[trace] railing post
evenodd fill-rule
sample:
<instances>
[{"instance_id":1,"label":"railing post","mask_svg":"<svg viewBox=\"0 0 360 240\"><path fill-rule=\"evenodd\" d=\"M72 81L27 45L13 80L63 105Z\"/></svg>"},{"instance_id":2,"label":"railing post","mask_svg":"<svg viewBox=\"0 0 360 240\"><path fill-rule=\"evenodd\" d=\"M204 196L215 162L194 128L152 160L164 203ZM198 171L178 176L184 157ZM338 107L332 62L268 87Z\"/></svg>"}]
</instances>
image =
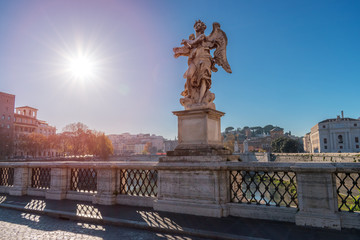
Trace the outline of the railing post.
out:
<instances>
[{"instance_id":1,"label":"railing post","mask_svg":"<svg viewBox=\"0 0 360 240\"><path fill-rule=\"evenodd\" d=\"M61 200L66 198L67 184L68 177L67 174L67 168L51 168L51 177L50 188L51 189L47 190L46 195L45 195L47 199Z\"/></svg>"},{"instance_id":2,"label":"railing post","mask_svg":"<svg viewBox=\"0 0 360 240\"><path fill-rule=\"evenodd\" d=\"M10 188L9 193L10 195L19 196L26 195L28 186L29 175L29 171L27 167L15 167L14 172L14 184L12 188Z\"/></svg>"},{"instance_id":3,"label":"railing post","mask_svg":"<svg viewBox=\"0 0 360 240\"><path fill-rule=\"evenodd\" d=\"M116 188L116 169L103 169L99 168L101 169L97 169L97 194L94 196L93 203L105 205L111 205L115 204L116 200L116 194L115 196Z\"/></svg>"},{"instance_id":4,"label":"railing post","mask_svg":"<svg viewBox=\"0 0 360 240\"><path fill-rule=\"evenodd\" d=\"M295 219L296 225L330 228L340 230L341 226L340 217L338 213L336 187L336 182L333 174L337 168L329 164L302 163L291 168L296 172L297 178L298 190L299 212L296 214Z\"/></svg>"}]
</instances>

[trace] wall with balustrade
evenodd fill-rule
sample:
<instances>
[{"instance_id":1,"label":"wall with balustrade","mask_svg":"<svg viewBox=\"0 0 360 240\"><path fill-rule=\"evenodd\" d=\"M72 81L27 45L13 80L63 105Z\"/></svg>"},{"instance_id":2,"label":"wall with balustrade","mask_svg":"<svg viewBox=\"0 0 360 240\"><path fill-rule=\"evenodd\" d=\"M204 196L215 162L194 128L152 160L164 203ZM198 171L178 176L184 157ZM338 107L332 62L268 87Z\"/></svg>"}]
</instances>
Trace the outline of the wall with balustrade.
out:
<instances>
[{"instance_id":1,"label":"wall with balustrade","mask_svg":"<svg viewBox=\"0 0 360 240\"><path fill-rule=\"evenodd\" d=\"M226 215L250 218L292 222L298 225L333 228L333 229L350 228L360 228L360 164L356 163L275 163L241 162L224 161L215 163L210 162L194 164L189 168L179 163L176 172L184 168L188 172L194 172L198 173L204 171L215 175L220 172L228 178L223 187L227 195L222 199L226 199ZM20 196L24 195L41 196L50 199L66 199L92 201L93 203L109 205L116 204L132 205L152 207L161 193L158 180L164 171L174 171L166 166L158 167L157 162L65 162L42 162L0 162L0 193Z\"/></svg>"}]
</instances>

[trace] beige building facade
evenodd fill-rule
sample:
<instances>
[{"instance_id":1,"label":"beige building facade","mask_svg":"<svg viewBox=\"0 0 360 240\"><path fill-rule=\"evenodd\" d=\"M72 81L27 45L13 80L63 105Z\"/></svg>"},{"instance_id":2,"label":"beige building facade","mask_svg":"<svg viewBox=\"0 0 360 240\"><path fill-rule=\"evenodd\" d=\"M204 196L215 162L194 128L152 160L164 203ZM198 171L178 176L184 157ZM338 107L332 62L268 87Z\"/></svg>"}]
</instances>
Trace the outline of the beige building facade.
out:
<instances>
[{"instance_id":1,"label":"beige building facade","mask_svg":"<svg viewBox=\"0 0 360 240\"><path fill-rule=\"evenodd\" d=\"M308 152L314 153L355 152L360 152L360 120L351 118L344 118L342 114L342 117L338 116L337 118L331 119L327 119L320 122L310 129L312 131L303 138L305 150Z\"/></svg>"},{"instance_id":2,"label":"beige building facade","mask_svg":"<svg viewBox=\"0 0 360 240\"><path fill-rule=\"evenodd\" d=\"M56 127L50 125L45 121L37 119L37 115L38 109L32 107L26 106L21 107L17 107L15 110L14 119L14 123L15 143L14 156L29 156L29 154L19 147L18 142L19 139L22 135L27 134L36 133L41 134L47 137L51 135L56 135ZM51 157L56 156L56 151L51 149L47 149L47 150L37 153L37 156L47 157Z\"/></svg>"}]
</instances>

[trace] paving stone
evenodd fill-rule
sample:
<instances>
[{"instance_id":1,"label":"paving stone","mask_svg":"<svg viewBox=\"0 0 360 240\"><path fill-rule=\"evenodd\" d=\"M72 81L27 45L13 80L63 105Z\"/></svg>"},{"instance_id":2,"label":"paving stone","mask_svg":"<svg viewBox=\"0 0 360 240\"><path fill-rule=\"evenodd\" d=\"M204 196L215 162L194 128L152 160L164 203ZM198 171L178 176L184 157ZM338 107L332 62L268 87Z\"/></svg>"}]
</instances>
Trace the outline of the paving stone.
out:
<instances>
[{"instance_id":1,"label":"paving stone","mask_svg":"<svg viewBox=\"0 0 360 240\"><path fill-rule=\"evenodd\" d=\"M113 226L93 224L68 220L64 220L41 215L26 213L14 210L0 208L0 239L14 240L23 239L69 239L80 240L121 239L134 239L138 240L156 239L187 240L200 238L194 238L149 232L135 229L131 229Z\"/></svg>"}]
</instances>

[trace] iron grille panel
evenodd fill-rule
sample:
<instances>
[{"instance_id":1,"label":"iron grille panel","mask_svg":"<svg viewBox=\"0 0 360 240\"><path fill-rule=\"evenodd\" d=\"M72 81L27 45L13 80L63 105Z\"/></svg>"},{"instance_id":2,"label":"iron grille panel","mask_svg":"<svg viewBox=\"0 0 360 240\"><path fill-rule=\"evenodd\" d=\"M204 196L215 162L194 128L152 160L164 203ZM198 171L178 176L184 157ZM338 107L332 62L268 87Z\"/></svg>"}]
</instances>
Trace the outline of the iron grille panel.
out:
<instances>
[{"instance_id":1,"label":"iron grille panel","mask_svg":"<svg viewBox=\"0 0 360 240\"><path fill-rule=\"evenodd\" d=\"M43 189L48 189L50 188L51 176L51 168L32 168L31 186L32 188Z\"/></svg>"},{"instance_id":2,"label":"iron grille panel","mask_svg":"<svg viewBox=\"0 0 360 240\"><path fill-rule=\"evenodd\" d=\"M355 173L345 172L341 173L337 172L339 173L335 173L336 179L337 192L338 202L338 210L341 211L355 212L360 213L360 173Z\"/></svg>"},{"instance_id":3,"label":"iron grille panel","mask_svg":"<svg viewBox=\"0 0 360 240\"><path fill-rule=\"evenodd\" d=\"M271 206L270 205L281 207L281 206L298 208L296 178L296 174L293 172L271 172L249 171L236 170L238 171L230 171L231 202L238 203L242 203Z\"/></svg>"},{"instance_id":4,"label":"iron grille panel","mask_svg":"<svg viewBox=\"0 0 360 240\"><path fill-rule=\"evenodd\" d=\"M0 168L0 186L13 186L14 182L14 168L10 168L4 167L6 168Z\"/></svg>"},{"instance_id":5,"label":"iron grille panel","mask_svg":"<svg viewBox=\"0 0 360 240\"><path fill-rule=\"evenodd\" d=\"M72 168L71 171L70 189L73 191L84 192L88 192L93 193L97 192L97 172L96 170L91 168L87 169L81 168Z\"/></svg>"},{"instance_id":6,"label":"iron grille panel","mask_svg":"<svg viewBox=\"0 0 360 240\"><path fill-rule=\"evenodd\" d=\"M120 178L120 194L124 194L136 196L150 196L157 197L157 177L158 175L157 170L151 170L129 169L122 169L119 174Z\"/></svg>"}]
</instances>

